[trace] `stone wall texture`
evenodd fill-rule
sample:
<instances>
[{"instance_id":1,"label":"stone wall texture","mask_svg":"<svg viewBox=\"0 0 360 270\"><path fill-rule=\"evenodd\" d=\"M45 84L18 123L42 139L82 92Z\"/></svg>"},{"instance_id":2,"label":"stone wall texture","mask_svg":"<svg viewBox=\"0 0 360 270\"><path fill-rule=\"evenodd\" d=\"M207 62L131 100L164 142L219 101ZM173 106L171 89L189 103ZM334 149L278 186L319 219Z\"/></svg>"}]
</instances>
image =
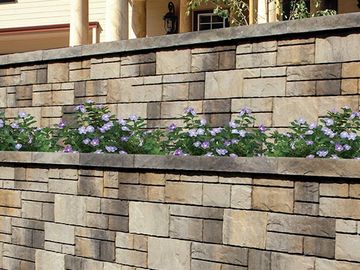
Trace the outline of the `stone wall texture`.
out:
<instances>
[{"instance_id":1,"label":"stone wall texture","mask_svg":"<svg viewBox=\"0 0 360 270\"><path fill-rule=\"evenodd\" d=\"M9 153L1 152L0 173L0 269L10 270L166 270L360 270L360 177L358 161L346 161L347 167L343 166L344 161L328 160L312 161L313 166L307 166L308 161L301 159L284 159L257 158L256 172L250 173L246 166L254 163L255 158L242 158L232 159L239 165L237 171L227 167L227 158L184 157L128 156L114 158L114 155L74 154ZM327 176L322 170L337 171L339 175ZM198 170L189 170L187 163L197 163ZM119 165L108 165L115 159ZM142 167L142 162L152 169ZM212 167L222 162L223 166ZM90 165L97 160L97 166Z\"/></svg>"},{"instance_id":2,"label":"stone wall texture","mask_svg":"<svg viewBox=\"0 0 360 270\"><path fill-rule=\"evenodd\" d=\"M226 123L243 107L249 107L253 109L258 122L270 127L287 127L290 121L303 116L310 121L315 120L329 110L347 105L355 110L359 110L360 76L360 54L359 50L360 38L360 12L326 18L316 18L303 21L277 23L227 29L201 33L189 33L178 35L125 41L78 47L0 56L0 108L8 118L15 117L20 109L32 114L42 127L58 123L62 117L71 122L74 105L82 103L89 99L99 103L108 105L113 113L120 117L127 117L132 114L136 114L146 119L149 127L163 127L176 120L187 106L194 107L197 112L204 115L214 127Z\"/></svg>"}]
</instances>

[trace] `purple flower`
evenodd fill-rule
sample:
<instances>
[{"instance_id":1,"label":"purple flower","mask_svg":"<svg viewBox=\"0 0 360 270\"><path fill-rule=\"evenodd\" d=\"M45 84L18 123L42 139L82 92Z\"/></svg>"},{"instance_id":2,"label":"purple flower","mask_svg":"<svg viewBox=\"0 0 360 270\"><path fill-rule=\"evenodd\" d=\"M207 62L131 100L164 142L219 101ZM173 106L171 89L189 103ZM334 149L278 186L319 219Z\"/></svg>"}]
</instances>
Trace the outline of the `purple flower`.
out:
<instances>
[{"instance_id":1,"label":"purple flower","mask_svg":"<svg viewBox=\"0 0 360 270\"><path fill-rule=\"evenodd\" d=\"M239 140L237 139L232 139L231 142L233 144L238 144L239 142Z\"/></svg>"},{"instance_id":2,"label":"purple flower","mask_svg":"<svg viewBox=\"0 0 360 270\"><path fill-rule=\"evenodd\" d=\"M122 128L122 131L130 131L130 129L126 126L122 126L121 130Z\"/></svg>"},{"instance_id":3,"label":"purple flower","mask_svg":"<svg viewBox=\"0 0 360 270\"><path fill-rule=\"evenodd\" d=\"M173 155L178 156L184 156L185 155L181 148L176 149L173 153Z\"/></svg>"},{"instance_id":4,"label":"purple flower","mask_svg":"<svg viewBox=\"0 0 360 270\"><path fill-rule=\"evenodd\" d=\"M344 148L341 144L336 144L335 147L335 151L340 152L341 152L345 149Z\"/></svg>"},{"instance_id":5,"label":"purple flower","mask_svg":"<svg viewBox=\"0 0 360 270\"><path fill-rule=\"evenodd\" d=\"M317 128L317 124L316 123L312 123L309 125L309 129L312 129L310 130Z\"/></svg>"},{"instance_id":6,"label":"purple flower","mask_svg":"<svg viewBox=\"0 0 360 270\"><path fill-rule=\"evenodd\" d=\"M105 146L105 148L107 152L112 153L116 151L117 149L117 147L113 146Z\"/></svg>"},{"instance_id":7,"label":"purple flower","mask_svg":"<svg viewBox=\"0 0 360 270\"><path fill-rule=\"evenodd\" d=\"M196 112L195 112L194 108L188 107L184 110L184 112L186 115L191 114L192 116L196 116Z\"/></svg>"},{"instance_id":8,"label":"purple flower","mask_svg":"<svg viewBox=\"0 0 360 270\"><path fill-rule=\"evenodd\" d=\"M127 142L129 139L129 137L125 136L123 136L119 139L123 142Z\"/></svg>"},{"instance_id":9,"label":"purple flower","mask_svg":"<svg viewBox=\"0 0 360 270\"><path fill-rule=\"evenodd\" d=\"M27 114L26 112L19 112L18 115L20 118L26 118Z\"/></svg>"},{"instance_id":10,"label":"purple flower","mask_svg":"<svg viewBox=\"0 0 360 270\"><path fill-rule=\"evenodd\" d=\"M310 140L309 140L305 142L306 144L306 145L310 146L314 144L314 142Z\"/></svg>"},{"instance_id":11,"label":"purple flower","mask_svg":"<svg viewBox=\"0 0 360 270\"><path fill-rule=\"evenodd\" d=\"M326 157L328 155L328 151L326 150L320 150L315 153L320 157Z\"/></svg>"},{"instance_id":12,"label":"purple flower","mask_svg":"<svg viewBox=\"0 0 360 270\"><path fill-rule=\"evenodd\" d=\"M301 125L306 123L304 119L302 118L299 119L295 121L296 123Z\"/></svg>"},{"instance_id":13,"label":"purple flower","mask_svg":"<svg viewBox=\"0 0 360 270\"><path fill-rule=\"evenodd\" d=\"M233 129L235 129L239 126L233 121L231 121L230 123L229 121L229 126Z\"/></svg>"},{"instance_id":14,"label":"purple flower","mask_svg":"<svg viewBox=\"0 0 360 270\"><path fill-rule=\"evenodd\" d=\"M259 131L262 133L265 133L266 132L266 128L262 123L259 127Z\"/></svg>"},{"instance_id":15,"label":"purple flower","mask_svg":"<svg viewBox=\"0 0 360 270\"><path fill-rule=\"evenodd\" d=\"M314 131L310 129L311 130L307 130L305 133L305 135L310 135L314 134Z\"/></svg>"},{"instance_id":16,"label":"purple flower","mask_svg":"<svg viewBox=\"0 0 360 270\"><path fill-rule=\"evenodd\" d=\"M199 136L204 135L205 131L204 129L200 128L199 129L198 128L196 132L198 136L199 135L201 135Z\"/></svg>"},{"instance_id":17,"label":"purple flower","mask_svg":"<svg viewBox=\"0 0 360 270\"><path fill-rule=\"evenodd\" d=\"M90 144L93 146L94 146L94 147L99 145L100 141L98 138L95 138L91 140Z\"/></svg>"},{"instance_id":18,"label":"purple flower","mask_svg":"<svg viewBox=\"0 0 360 270\"><path fill-rule=\"evenodd\" d=\"M354 141L356 139L357 135L356 133L350 133L348 137L348 140L353 140Z\"/></svg>"},{"instance_id":19,"label":"purple flower","mask_svg":"<svg viewBox=\"0 0 360 270\"><path fill-rule=\"evenodd\" d=\"M326 127L324 127L321 129L322 131L325 135L331 137L329 138L334 138L334 137L336 134L330 129Z\"/></svg>"},{"instance_id":20,"label":"purple flower","mask_svg":"<svg viewBox=\"0 0 360 270\"><path fill-rule=\"evenodd\" d=\"M217 136L215 135L219 133L222 131L222 128L212 128L214 129L210 130L210 134L213 136Z\"/></svg>"},{"instance_id":21,"label":"purple flower","mask_svg":"<svg viewBox=\"0 0 360 270\"><path fill-rule=\"evenodd\" d=\"M246 108L242 108L239 113L239 115L240 117L246 114L251 115L251 113L252 113L250 109L245 107Z\"/></svg>"},{"instance_id":22,"label":"purple flower","mask_svg":"<svg viewBox=\"0 0 360 270\"><path fill-rule=\"evenodd\" d=\"M172 132L177 128L176 124L173 123L169 125L171 126L168 127L168 131L171 132Z\"/></svg>"},{"instance_id":23,"label":"purple flower","mask_svg":"<svg viewBox=\"0 0 360 270\"><path fill-rule=\"evenodd\" d=\"M10 126L14 129L18 129L19 127L18 123L14 122L13 123L12 122Z\"/></svg>"},{"instance_id":24,"label":"purple flower","mask_svg":"<svg viewBox=\"0 0 360 270\"><path fill-rule=\"evenodd\" d=\"M205 156L209 157L214 156L213 153L209 152L204 155Z\"/></svg>"},{"instance_id":25,"label":"purple flower","mask_svg":"<svg viewBox=\"0 0 360 270\"><path fill-rule=\"evenodd\" d=\"M103 114L101 118L102 118L103 121L108 122L110 119L110 115L108 114Z\"/></svg>"},{"instance_id":26,"label":"purple flower","mask_svg":"<svg viewBox=\"0 0 360 270\"><path fill-rule=\"evenodd\" d=\"M125 152L127 151L121 150L120 149L119 154L123 155L127 155L129 153Z\"/></svg>"},{"instance_id":27,"label":"purple flower","mask_svg":"<svg viewBox=\"0 0 360 270\"><path fill-rule=\"evenodd\" d=\"M4 121L5 120L0 119L0 128L4 127L4 123L5 125Z\"/></svg>"},{"instance_id":28,"label":"purple flower","mask_svg":"<svg viewBox=\"0 0 360 270\"><path fill-rule=\"evenodd\" d=\"M224 156L229 152L225 149L221 149L217 148L216 150L217 154L221 156Z\"/></svg>"},{"instance_id":29,"label":"purple flower","mask_svg":"<svg viewBox=\"0 0 360 270\"><path fill-rule=\"evenodd\" d=\"M324 121L325 121L325 125L328 126L332 126L334 123L333 119L327 118L325 118Z\"/></svg>"},{"instance_id":30,"label":"purple flower","mask_svg":"<svg viewBox=\"0 0 360 270\"><path fill-rule=\"evenodd\" d=\"M197 130L193 129L192 129L188 131L188 135L191 137L196 137L197 135Z\"/></svg>"},{"instance_id":31,"label":"purple flower","mask_svg":"<svg viewBox=\"0 0 360 270\"><path fill-rule=\"evenodd\" d=\"M20 150L22 148L22 144L18 143L15 145L15 149L18 150Z\"/></svg>"},{"instance_id":32,"label":"purple flower","mask_svg":"<svg viewBox=\"0 0 360 270\"><path fill-rule=\"evenodd\" d=\"M72 146L70 145L66 145L63 151L65 153L72 153L73 151Z\"/></svg>"},{"instance_id":33,"label":"purple flower","mask_svg":"<svg viewBox=\"0 0 360 270\"><path fill-rule=\"evenodd\" d=\"M93 104L95 102L92 100L87 100L86 103L89 104Z\"/></svg>"},{"instance_id":34,"label":"purple flower","mask_svg":"<svg viewBox=\"0 0 360 270\"><path fill-rule=\"evenodd\" d=\"M125 126L126 125L126 121L123 119L119 119L118 122L121 126Z\"/></svg>"},{"instance_id":35,"label":"purple flower","mask_svg":"<svg viewBox=\"0 0 360 270\"><path fill-rule=\"evenodd\" d=\"M89 133L93 133L95 130L95 128L91 125L90 125L86 127L86 132Z\"/></svg>"},{"instance_id":36,"label":"purple flower","mask_svg":"<svg viewBox=\"0 0 360 270\"><path fill-rule=\"evenodd\" d=\"M245 137L247 133L245 130L240 130L238 134L239 134L240 137Z\"/></svg>"},{"instance_id":37,"label":"purple flower","mask_svg":"<svg viewBox=\"0 0 360 270\"><path fill-rule=\"evenodd\" d=\"M201 145L202 148L204 149L208 149L210 146L210 142L208 141L204 141Z\"/></svg>"},{"instance_id":38,"label":"purple flower","mask_svg":"<svg viewBox=\"0 0 360 270\"><path fill-rule=\"evenodd\" d=\"M193 143L194 147L198 148L199 146L200 148L201 142L199 141L197 141Z\"/></svg>"},{"instance_id":39,"label":"purple flower","mask_svg":"<svg viewBox=\"0 0 360 270\"><path fill-rule=\"evenodd\" d=\"M339 157L337 155L333 154L331 155L331 159L339 159Z\"/></svg>"},{"instance_id":40,"label":"purple flower","mask_svg":"<svg viewBox=\"0 0 360 270\"><path fill-rule=\"evenodd\" d=\"M82 126L78 128L78 133L81 134L86 134L86 128L83 126Z\"/></svg>"},{"instance_id":41,"label":"purple flower","mask_svg":"<svg viewBox=\"0 0 360 270\"><path fill-rule=\"evenodd\" d=\"M80 111L82 113L86 113L86 107L85 109L84 105L79 105L75 107L76 112L77 111Z\"/></svg>"},{"instance_id":42,"label":"purple flower","mask_svg":"<svg viewBox=\"0 0 360 270\"><path fill-rule=\"evenodd\" d=\"M82 142L84 143L82 144L88 145L89 144L91 140L88 138L84 139Z\"/></svg>"},{"instance_id":43,"label":"purple flower","mask_svg":"<svg viewBox=\"0 0 360 270\"><path fill-rule=\"evenodd\" d=\"M346 144L342 146L345 148L343 149L347 151L351 149L352 147L350 145Z\"/></svg>"},{"instance_id":44,"label":"purple flower","mask_svg":"<svg viewBox=\"0 0 360 270\"><path fill-rule=\"evenodd\" d=\"M307 159L311 159L315 158L315 156L311 154L311 155L306 156Z\"/></svg>"},{"instance_id":45,"label":"purple flower","mask_svg":"<svg viewBox=\"0 0 360 270\"><path fill-rule=\"evenodd\" d=\"M347 139L349 137L349 133L345 131L344 131L340 133L340 138L345 139Z\"/></svg>"},{"instance_id":46,"label":"purple flower","mask_svg":"<svg viewBox=\"0 0 360 270\"><path fill-rule=\"evenodd\" d=\"M226 147L231 145L231 141L226 140L224 143L224 147L225 145Z\"/></svg>"},{"instance_id":47,"label":"purple flower","mask_svg":"<svg viewBox=\"0 0 360 270\"><path fill-rule=\"evenodd\" d=\"M233 158L239 157L238 156L238 155L234 153L231 153L229 156Z\"/></svg>"},{"instance_id":48,"label":"purple flower","mask_svg":"<svg viewBox=\"0 0 360 270\"><path fill-rule=\"evenodd\" d=\"M33 136L29 135L28 138L28 142L30 145L33 141Z\"/></svg>"},{"instance_id":49,"label":"purple flower","mask_svg":"<svg viewBox=\"0 0 360 270\"><path fill-rule=\"evenodd\" d=\"M63 129L64 128L66 124L65 121L61 120L59 124L58 123L58 128L61 129Z\"/></svg>"},{"instance_id":50,"label":"purple flower","mask_svg":"<svg viewBox=\"0 0 360 270\"><path fill-rule=\"evenodd\" d=\"M200 125L203 126L205 126L207 122L205 119L201 119L200 121Z\"/></svg>"},{"instance_id":51,"label":"purple flower","mask_svg":"<svg viewBox=\"0 0 360 270\"><path fill-rule=\"evenodd\" d=\"M132 121L134 121L134 122L138 120L138 116L134 115L130 115L129 119Z\"/></svg>"},{"instance_id":52,"label":"purple flower","mask_svg":"<svg viewBox=\"0 0 360 270\"><path fill-rule=\"evenodd\" d=\"M103 153L103 151L99 149L94 152L95 154L99 154Z\"/></svg>"}]
</instances>

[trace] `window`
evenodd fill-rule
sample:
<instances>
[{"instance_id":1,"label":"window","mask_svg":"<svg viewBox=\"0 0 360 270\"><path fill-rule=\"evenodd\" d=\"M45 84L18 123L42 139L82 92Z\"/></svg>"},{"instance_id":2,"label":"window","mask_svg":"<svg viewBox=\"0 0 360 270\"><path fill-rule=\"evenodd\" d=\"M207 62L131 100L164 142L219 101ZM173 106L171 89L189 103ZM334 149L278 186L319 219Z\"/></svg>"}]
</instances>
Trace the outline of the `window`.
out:
<instances>
[{"instance_id":1,"label":"window","mask_svg":"<svg viewBox=\"0 0 360 270\"><path fill-rule=\"evenodd\" d=\"M193 30L196 31L208 30L215 29L224 28L229 26L228 20L213 14L213 12L211 11L197 11L193 13Z\"/></svg>"}]
</instances>

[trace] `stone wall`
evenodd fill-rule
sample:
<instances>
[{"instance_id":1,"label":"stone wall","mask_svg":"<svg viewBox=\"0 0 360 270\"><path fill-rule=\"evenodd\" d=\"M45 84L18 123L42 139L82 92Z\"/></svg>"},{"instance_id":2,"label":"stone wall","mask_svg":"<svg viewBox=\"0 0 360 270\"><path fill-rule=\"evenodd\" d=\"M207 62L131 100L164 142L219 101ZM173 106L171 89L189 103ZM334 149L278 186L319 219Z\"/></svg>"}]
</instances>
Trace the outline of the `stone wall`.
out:
<instances>
[{"instance_id":1,"label":"stone wall","mask_svg":"<svg viewBox=\"0 0 360 270\"><path fill-rule=\"evenodd\" d=\"M52 50L0 56L0 108L10 118L14 117L20 109L33 114L43 127L57 123L63 115L69 120L74 105L90 99L103 104L108 104L115 115L125 117L135 113L147 119L150 127L165 126L181 115L185 107L192 106L197 112L205 115L213 125L219 125L229 121L232 116L245 106L253 108L259 123L274 127L286 127L290 121L301 116L313 121L328 110L346 105L359 110L360 70L360 53L358 49L360 42L360 12L323 18L240 27L206 32L157 37Z\"/></svg>"},{"instance_id":2,"label":"stone wall","mask_svg":"<svg viewBox=\"0 0 360 270\"><path fill-rule=\"evenodd\" d=\"M312 160L281 158L235 158L134 156L83 154L56 154L0 152L0 269L13 270L21 269L54 270L138 270L142 269L167 270L303 270L355 270L360 268L360 168L357 160Z\"/></svg>"}]
</instances>

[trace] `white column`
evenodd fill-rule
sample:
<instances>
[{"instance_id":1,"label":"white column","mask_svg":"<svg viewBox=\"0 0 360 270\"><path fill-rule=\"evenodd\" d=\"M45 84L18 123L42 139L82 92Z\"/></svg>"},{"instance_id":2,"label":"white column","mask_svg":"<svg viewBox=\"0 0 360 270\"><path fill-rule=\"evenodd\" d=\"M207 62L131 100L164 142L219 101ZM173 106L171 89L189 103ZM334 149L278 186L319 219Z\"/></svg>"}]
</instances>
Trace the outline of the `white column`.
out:
<instances>
[{"instance_id":1,"label":"white column","mask_svg":"<svg viewBox=\"0 0 360 270\"><path fill-rule=\"evenodd\" d=\"M268 19L269 17L268 21L270 22L274 22L277 21L277 1L275 0L271 0L268 4L268 15L269 13Z\"/></svg>"},{"instance_id":2,"label":"white column","mask_svg":"<svg viewBox=\"0 0 360 270\"><path fill-rule=\"evenodd\" d=\"M259 24L262 23L266 23L267 21L267 0L258 0L257 20L258 25Z\"/></svg>"},{"instance_id":3,"label":"white column","mask_svg":"<svg viewBox=\"0 0 360 270\"><path fill-rule=\"evenodd\" d=\"M88 0L70 0L70 34L69 45L72 46L83 45L88 43L89 24L88 5Z\"/></svg>"},{"instance_id":4,"label":"white column","mask_svg":"<svg viewBox=\"0 0 360 270\"><path fill-rule=\"evenodd\" d=\"M128 0L106 0L106 13L105 36L105 41L115 41L123 39L128 39L129 16L128 13Z\"/></svg>"}]
</instances>

